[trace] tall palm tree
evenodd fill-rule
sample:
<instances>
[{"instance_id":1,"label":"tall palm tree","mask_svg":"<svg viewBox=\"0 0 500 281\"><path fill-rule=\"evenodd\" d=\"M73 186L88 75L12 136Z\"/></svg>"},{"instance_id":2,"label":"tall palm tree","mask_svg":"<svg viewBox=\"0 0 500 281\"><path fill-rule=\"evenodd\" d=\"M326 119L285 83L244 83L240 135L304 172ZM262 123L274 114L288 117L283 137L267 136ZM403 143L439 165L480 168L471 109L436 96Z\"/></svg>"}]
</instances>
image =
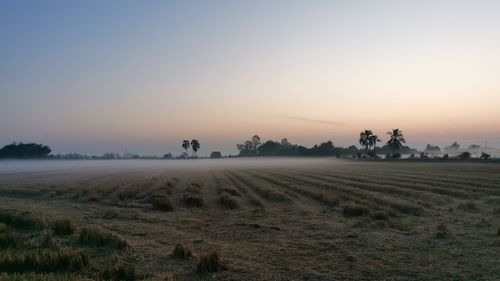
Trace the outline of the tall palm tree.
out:
<instances>
[{"instance_id":1,"label":"tall palm tree","mask_svg":"<svg viewBox=\"0 0 500 281\"><path fill-rule=\"evenodd\" d=\"M387 144L392 151L394 156L402 147L405 142L405 139L403 134L401 130L397 129L393 129L392 131L386 133L390 136L389 142L388 140Z\"/></svg>"},{"instance_id":2,"label":"tall palm tree","mask_svg":"<svg viewBox=\"0 0 500 281\"><path fill-rule=\"evenodd\" d=\"M193 151L194 158L196 158L196 154L200 147L200 144L198 140L194 139L191 142L191 147Z\"/></svg>"},{"instance_id":3,"label":"tall palm tree","mask_svg":"<svg viewBox=\"0 0 500 281\"><path fill-rule=\"evenodd\" d=\"M369 145L373 147L373 152L375 156L375 150L377 142L380 142L381 141L379 137L376 135L374 134L369 137Z\"/></svg>"},{"instance_id":4,"label":"tall palm tree","mask_svg":"<svg viewBox=\"0 0 500 281\"><path fill-rule=\"evenodd\" d=\"M185 149L186 155L187 153L188 148L189 150L190 144L189 140L183 140L182 145L182 147Z\"/></svg>"},{"instance_id":5,"label":"tall palm tree","mask_svg":"<svg viewBox=\"0 0 500 281\"><path fill-rule=\"evenodd\" d=\"M359 143L363 146L364 146L367 151L370 146L370 138L373 134L371 130L366 130L366 129L360 133Z\"/></svg>"}]
</instances>

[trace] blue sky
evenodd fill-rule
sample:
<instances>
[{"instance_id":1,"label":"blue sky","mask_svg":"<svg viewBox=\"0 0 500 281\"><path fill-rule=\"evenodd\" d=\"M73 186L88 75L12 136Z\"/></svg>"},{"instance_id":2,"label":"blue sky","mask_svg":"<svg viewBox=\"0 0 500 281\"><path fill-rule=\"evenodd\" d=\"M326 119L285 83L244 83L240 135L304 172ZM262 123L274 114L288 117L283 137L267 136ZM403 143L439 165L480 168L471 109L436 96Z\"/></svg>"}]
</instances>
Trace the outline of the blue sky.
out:
<instances>
[{"instance_id":1,"label":"blue sky","mask_svg":"<svg viewBox=\"0 0 500 281\"><path fill-rule=\"evenodd\" d=\"M456 140L465 144L488 142L500 146L500 80L497 76L500 70L500 1L10 1L0 0L0 144L35 141L50 145L57 153L76 152L98 154L109 151L121 152L125 150L149 154L181 151L180 141L185 138L200 138L204 155L215 149L234 154L236 144L256 133L267 139L289 138L292 142L309 145L330 139L340 145L355 143L359 131L367 127L382 135L393 127L402 128L411 145L422 146L428 143L443 145Z\"/></svg>"}]
</instances>

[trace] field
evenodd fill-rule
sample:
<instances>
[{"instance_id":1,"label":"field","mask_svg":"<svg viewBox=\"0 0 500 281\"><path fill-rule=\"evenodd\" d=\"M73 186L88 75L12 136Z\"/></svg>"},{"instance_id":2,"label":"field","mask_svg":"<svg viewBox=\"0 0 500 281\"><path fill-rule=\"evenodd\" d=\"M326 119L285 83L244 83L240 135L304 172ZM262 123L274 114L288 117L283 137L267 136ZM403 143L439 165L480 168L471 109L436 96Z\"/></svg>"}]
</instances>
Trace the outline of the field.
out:
<instances>
[{"instance_id":1,"label":"field","mask_svg":"<svg viewBox=\"0 0 500 281\"><path fill-rule=\"evenodd\" d=\"M119 161L112 161L94 166L91 161L80 168L75 164L62 161L55 166L42 169L0 169L0 273L0 280L62 280L87 278L93 280L272 280L500 280L500 164L456 163L360 161L345 161L326 159L254 159L244 160L217 160L157 161L153 164L135 164L113 167Z\"/></svg>"}]
</instances>

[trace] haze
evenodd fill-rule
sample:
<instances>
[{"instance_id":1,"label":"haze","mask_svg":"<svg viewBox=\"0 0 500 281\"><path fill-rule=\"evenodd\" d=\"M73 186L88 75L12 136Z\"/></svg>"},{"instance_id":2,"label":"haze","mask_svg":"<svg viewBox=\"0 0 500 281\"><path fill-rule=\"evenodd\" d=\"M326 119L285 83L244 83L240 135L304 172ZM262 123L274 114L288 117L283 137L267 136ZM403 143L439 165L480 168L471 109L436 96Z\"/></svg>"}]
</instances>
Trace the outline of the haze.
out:
<instances>
[{"instance_id":1,"label":"haze","mask_svg":"<svg viewBox=\"0 0 500 281\"><path fill-rule=\"evenodd\" d=\"M50 145L55 153L78 152L92 154L129 151L148 154L179 153L181 139L198 138L202 144L201 155L208 155L213 149L235 154L235 145L257 133L264 139L280 139L286 136L291 142L309 145L332 139L337 146L355 144L360 130L369 128L381 135L392 128L402 128L409 145L419 147L428 143L442 145L457 141L465 145L474 143L500 145L500 79L500 31L500 1L83 1L0 1L0 144L35 141Z\"/></svg>"}]
</instances>

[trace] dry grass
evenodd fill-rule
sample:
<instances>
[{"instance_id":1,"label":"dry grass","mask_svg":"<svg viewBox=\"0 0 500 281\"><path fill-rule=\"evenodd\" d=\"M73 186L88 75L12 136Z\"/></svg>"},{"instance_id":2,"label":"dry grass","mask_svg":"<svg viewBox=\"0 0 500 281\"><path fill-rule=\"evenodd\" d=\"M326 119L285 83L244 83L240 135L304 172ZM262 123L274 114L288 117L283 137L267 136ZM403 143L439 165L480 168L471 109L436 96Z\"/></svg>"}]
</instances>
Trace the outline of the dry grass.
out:
<instances>
[{"instance_id":1,"label":"dry grass","mask_svg":"<svg viewBox=\"0 0 500 281\"><path fill-rule=\"evenodd\" d=\"M364 216L369 215L370 213L370 211L368 207L361 205L353 203L351 203L349 204L344 206L343 211L343 215L347 217Z\"/></svg>"},{"instance_id":2,"label":"dry grass","mask_svg":"<svg viewBox=\"0 0 500 281\"><path fill-rule=\"evenodd\" d=\"M230 194L225 191L224 191L220 193L220 196L217 202L221 205L227 208L232 209L236 209L240 208L240 202L238 198Z\"/></svg>"},{"instance_id":3,"label":"dry grass","mask_svg":"<svg viewBox=\"0 0 500 281\"><path fill-rule=\"evenodd\" d=\"M21 247L24 243L26 238L23 236L17 233L7 232L3 233L0 233L0 248L16 248Z\"/></svg>"},{"instance_id":4,"label":"dry grass","mask_svg":"<svg viewBox=\"0 0 500 281\"><path fill-rule=\"evenodd\" d=\"M56 251L46 250L35 250L13 251L4 251L0 252L0 272L52 272L63 270L79 270L89 263L89 256L85 251L81 250L69 249L70 248Z\"/></svg>"},{"instance_id":5,"label":"dry grass","mask_svg":"<svg viewBox=\"0 0 500 281\"><path fill-rule=\"evenodd\" d=\"M108 246L118 248L120 249L129 247L129 242L123 238L116 234L110 231L105 229L98 225L88 225L90 226L85 226L80 229L79 237L81 242L85 244L93 245L98 246Z\"/></svg>"},{"instance_id":6,"label":"dry grass","mask_svg":"<svg viewBox=\"0 0 500 281\"><path fill-rule=\"evenodd\" d=\"M173 257L178 258L185 259L190 257L193 256L193 252L192 247L190 244L180 244L180 243L175 246L173 251L172 254Z\"/></svg>"},{"instance_id":7,"label":"dry grass","mask_svg":"<svg viewBox=\"0 0 500 281\"><path fill-rule=\"evenodd\" d=\"M183 201L187 206L194 207L203 207L205 204L204 200L202 196L197 194L187 194L183 196Z\"/></svg>"},{"instance_id":8,"label":"dry grass","mask_svg":"<svg viewBox=\"0 0 500 281\"><path fill-rule=\"evenodd\" d=\"M68 219L65 219L61 220L57 220L52 222L51 225L55 235L69 235L73 234L76 230L77 228L76 223L72 220Z\"/></svg>"},{"instance_id":9,"label":"dry grass","mask_svg":"<svg viewBox=\"0 0 500 281\"><path fill-rule=\"evenodd\" d=\"M0 273L0 281L76 281L81 280L79 277L68 274L38 273L25 273L21 274L17 273Z\"/></svg>"},{"instance_id":10,"label":"dry grass","mask_svg":"<svg viewBox=\"0 0 500 281\"><path fill-rule=\"evenodd\" d=\"M439 224L438 225L437 227L436 238L443 239L449 237L450 233L448 227L446 223L443 222Z\"/></svg>"},{"instance_id":11,"label":"dry grass","mask_svg":"<svg viewBox=\"0 0 500 281\"><path fill-rule=\"evenodd\" d=\"M375 220L385 220L389 219L390 213L388 211L382 210L379 210L372 212L370 215L371 218Z\"/></svg>"},{"instance_id":12,"label":"dry grass","mask_svg":"<svg viewBox=\"0 0 500 281\"><path fill-rule=\"evenodd\" d=\"M48 225L47 220L28 212L23 212L21 213L17 211L13 210L8 210L0 209L0 222L10 226L22 229L45 229Z\"/></svg>"},{"instance_id":13,"label":"dry grass","mask_svg":"<svg viewBox=\"0 0 500 281\"><path fill-rule=\"evenodd\" d=\"M215 251L213 251L206 255L202 255L199 260L199 262L197 268L197 272L200 273L210 273L228 270L227 262L224 259L221 254Z\"/></svg>"},{"instance_id":14,"label":"dry grass","mask_svg":"<svg viewBox=\"0 0 500 281\"><path fill-rule=\"evenodd\" d=\"M99 280L122 281L133 281L138 279L134 266L130 264L119 263L117 264L109 265L102 270L99 274Z\"/></svg>"},{"instance_id":15,"label":"dry grass","mask_svg":"<svg viewBox=\"0 0 500 281\"><path fill-rule=\"evenodd\" d=\"M166 194L158 192L155 192L155 193L151 195L150 200L151 203L153 208L157 210L166 211L173 211L174 209L173 204L169 196Z\"/></svg>"}]
</instances>

